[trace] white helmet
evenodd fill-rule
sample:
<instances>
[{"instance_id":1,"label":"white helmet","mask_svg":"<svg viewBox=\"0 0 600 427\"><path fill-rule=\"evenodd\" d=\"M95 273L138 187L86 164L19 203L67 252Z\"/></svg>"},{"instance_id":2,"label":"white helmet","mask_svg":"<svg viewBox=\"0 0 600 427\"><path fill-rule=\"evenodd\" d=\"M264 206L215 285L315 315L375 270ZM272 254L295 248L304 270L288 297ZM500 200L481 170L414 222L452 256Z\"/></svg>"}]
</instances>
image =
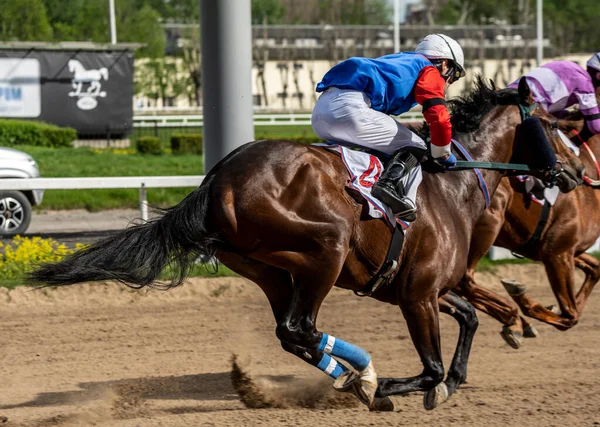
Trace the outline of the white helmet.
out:
<instances>
[{"instance_id":1,"label":"white helmet","mask_svg":"<svg viewBox=\"0 0 600 427\"><path fill-rule=\"evenodd\" d=\"M441 34L429 34L416 47L415 51L430 59L445 59L452 60L458 68L459 75L456 77L464 77L466 73L464 67L464 54L462 48L455 40L448 36Z\"/></svg>"},{"instance_id":2,"label":"white helmet","mask_svg":"<svg viewBox=\"0 0 600 427\"><path fill-rule=\"evenodd\" d=\"M587 61L587 67L590 68L594 69L600 72L600 52L599 52L595 54Z\"/></svg>"}]
</instances>

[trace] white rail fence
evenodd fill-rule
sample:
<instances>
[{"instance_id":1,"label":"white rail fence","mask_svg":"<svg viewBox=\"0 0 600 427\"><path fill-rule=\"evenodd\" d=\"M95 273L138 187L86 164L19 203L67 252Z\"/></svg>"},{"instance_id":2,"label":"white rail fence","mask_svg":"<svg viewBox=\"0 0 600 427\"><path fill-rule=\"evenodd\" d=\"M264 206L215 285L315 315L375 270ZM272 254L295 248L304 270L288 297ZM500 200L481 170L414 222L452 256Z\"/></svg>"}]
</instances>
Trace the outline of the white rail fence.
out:
<instances>
[{"instance_id":1,"label":"white rail fence","mask_svg":"<svg viewBox=\"0 0 600 427\"><path fill-rule=\"evenodd\" d=\"M139 208L142 219L147 220L149 216L147 196L147 188L199 187L205 176L201 175L193 176L153 176L147 177L143 176L129 177L97 177L75 178L44 178L22 179L0 179L0 190L16 190L20 191L31 190L74 190L99 189L139 188ZM493 260L512 258L511 252L503 248L492 247L488 255ZM600 251L600 239L587 251L596 252Z\"/></svg>"},{"instance_id":2,"label":"white rail fence","mask_svg":"<svg viewBox=\"0 0 600 427\"><path fill-rule=\"evenodd\" d=\"M203 115L144 115L133 117L133 124L135 128L151 128L156 127L160 128L177 127L203 127ZM272 126L311 125L311 114L299 114L291 113L289 114L258 114L253 116L253 120L254 126ZM395 118L401 123L405 123L422 121L424 116L419 112L409 112Z\"/></svg>"},{"instance_id":3,"label":"white rail fence","mask_svg":"<svg viewBox=\"0 0 600 427\"><path fill-rule=\"evenodd\" d=\"M147 188L156 188L193 187L199 186L205 177L198 175L196 176L177 176L125 177L97 177L75 178L43 178L21 179L0 179L0 190L58 190L112 189L125 188L139 188L139 207L141 216L144 220L148 220L148 211Z\"/></svg>"}]
</instances>

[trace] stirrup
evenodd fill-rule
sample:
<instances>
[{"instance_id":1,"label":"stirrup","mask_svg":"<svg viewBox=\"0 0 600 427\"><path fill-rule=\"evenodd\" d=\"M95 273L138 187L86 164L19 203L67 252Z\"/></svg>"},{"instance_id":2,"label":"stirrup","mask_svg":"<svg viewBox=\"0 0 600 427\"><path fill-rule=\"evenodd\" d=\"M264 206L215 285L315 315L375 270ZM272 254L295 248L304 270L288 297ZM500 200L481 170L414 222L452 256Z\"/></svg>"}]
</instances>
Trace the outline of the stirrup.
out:
<instances>
[{"instance_id":1,"label":"stirrup","mask_svg":"<svg viewBox=\"0 0 600 427\"><path fill-rule=\"evenodd\" d=\"M385 184L383 184L374 186L371 192L372 195L390 207L394 215L398 218L405 221L411 222L416 219L416 207L410 199L406 197L402 197L397 191L397 189Z\"/></svg>"},{"instance_id":2,"label":"stirrup","mask_svg":"<svg viewBox=\"0 0 600 427\"><path fill-rule=\"evenodd\" d=\"M398 213L395 213L396 218L408 222L413 222L416 220L417 216L417 211L416 206Z\"/></svg>"}]
</instances>

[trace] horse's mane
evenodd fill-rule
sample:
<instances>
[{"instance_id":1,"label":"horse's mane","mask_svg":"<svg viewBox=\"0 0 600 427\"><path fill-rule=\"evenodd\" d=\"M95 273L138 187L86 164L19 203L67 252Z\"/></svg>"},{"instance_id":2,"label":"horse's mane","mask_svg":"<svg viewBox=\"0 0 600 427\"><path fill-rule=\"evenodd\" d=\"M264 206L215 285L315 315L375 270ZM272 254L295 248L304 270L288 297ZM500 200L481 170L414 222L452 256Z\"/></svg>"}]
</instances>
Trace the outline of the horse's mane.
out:
<instances>
[{"instance_id":1,"label":"horse's mane","mask_svg":"<svg viewBox=\"0 0 600 427\"><path fill-rule=\"evenodd\" d=\"M453 131L453 135L460 133L468 133L476 131L479 127L482 120L492 109L499 105L517 105L519 102L519 95L517 89L508 88L500 90L495 90L492 80L488 81L478 74L474 88L468 94L452 99L448 103ZM428 139L430 132L428 124L424 123L421 127L411 129L418 133L426 139Z\"/></svg>"}]
</instances>

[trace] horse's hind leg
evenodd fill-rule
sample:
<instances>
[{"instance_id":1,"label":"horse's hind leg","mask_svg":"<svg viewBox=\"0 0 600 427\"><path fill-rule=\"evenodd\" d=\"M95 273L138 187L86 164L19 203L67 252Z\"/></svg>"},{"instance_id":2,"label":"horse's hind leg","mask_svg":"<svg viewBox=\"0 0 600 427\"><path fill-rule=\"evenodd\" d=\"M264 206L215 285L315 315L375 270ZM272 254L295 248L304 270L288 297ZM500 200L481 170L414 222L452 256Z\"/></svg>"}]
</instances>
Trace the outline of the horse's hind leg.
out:
<instances>
[{"instance_id":1,"label":"horse's hind leg","mask_svg":"<svg viewBox=\"0 0 600 427\"><path fill-rule=\"evenodd\" d=\"M303 265L308 267L289 267L294 273L254 260L248 260L233 254L219 254L218 258L231 269L256 282L267 295L277 322L276 334L285 350L299 357L334 378L338 379L334 385L339 384L336 388L341 391L352 391L364 403L371 407L377 386L377 377L369 354L359 347L315 330L316 319L321 303L332 287L343 264L341 255L338 265L331 261L334 257L331 250L326 254L310 259L299 254L286 254L293 257L295 265ZM337 362L336 357L349 363L359 373L349 372L345 366ZM319 263L327 262L330 268Z\"/></svg>"},{"instance_id":2,"label":"horse's hind leg","mask_svg":"<svg viewBox=\"0 0 600 427\"><path fill-rule=\"evenodd\" d=\"M456 350L444 384L446 385L447 391L446 399L455 392L458 387L466 381L467 373L467 366L473 339L478 327L478 319L474 307L468 302L451 292L441 297L440 306L440 310L445 313L450 315L457 320L460 330ZM439 386L427 392L425 396L425 406L432 408L436 406L440 397L445 398L438 393L440 393Z\"/></svg>"},{"instance_id":3,"label":"horse's hind leg","mask_svg":"<svg viewBox=\"0 0 600 427\"><path fill-rule=\"evenodd\" d=\"M368 406L372 406L377 388L377 376L372 364L370 355L362 349L354 345L324 333L318 332L316 328L316 319L322 302L333 286L340 273L347 253L338 253L333 249L313 256L305 254L298 254L300 259L294 257L295 265L290 267L293 284L292 295L287 312L283 320L278 323L276 333L280 340L300 347L318 351L345 361L357 372L348 371L341 374L333 385L338 391L351 391L364 403Z\"/></svg>"},{"instance_id":4,"label":"horse's hind leg","mask_svg":"<svg viewBox=\"0 0 600 427\"><path fill-rule=\"evenodd\" d=\"M287 271L265 264L261 262L232 253L220 252L217 256L221 262L232 270L254 282L262 289L270 303L277 324L284 321L293 295L293 285L291 276ZM281 340L282 349L296 356L319 369L335 379L343 372L348 369L328 355L316 349L308 349Z\"/></svg>"},{"instance_id":5,"label":"horse's hind leg","mask_svg":"<svg viewBox=\"0 0 600 427\"><path fill-rule=\"evenodd\" d=\"M600 262L594 257L586 253L583 253L575 258L575 266L583 271L586 276L583 284L577 294L576 300L577 310L580 315L594 287L600 279Z\"/></svg>"}]
</instances>

